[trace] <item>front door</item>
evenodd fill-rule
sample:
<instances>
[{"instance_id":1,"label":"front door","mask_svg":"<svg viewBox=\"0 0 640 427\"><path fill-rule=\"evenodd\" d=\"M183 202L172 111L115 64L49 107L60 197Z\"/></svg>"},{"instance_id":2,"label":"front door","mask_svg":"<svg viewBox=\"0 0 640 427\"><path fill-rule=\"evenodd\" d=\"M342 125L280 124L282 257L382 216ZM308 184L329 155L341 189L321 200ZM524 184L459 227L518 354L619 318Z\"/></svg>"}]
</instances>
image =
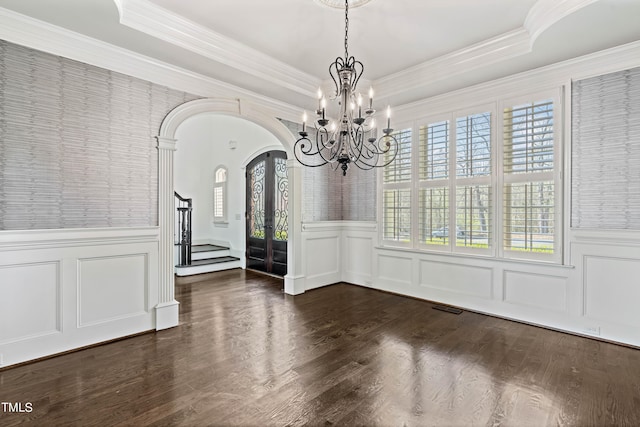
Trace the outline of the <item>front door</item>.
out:
<instances>
[{"instance_id":1,"label":"front door","mask_svg":"<svg viewBox=\"0 0 640 427\"><path fill-rule=\"evenodd\" d=\"M254 269L282 276L286 274L287 268L288 210L288 183L286 159L286 153L282 151L271 151L260 155L251 161L247 167L246 180L246 248L247 268Z\"/></svg>"}]
</instances>

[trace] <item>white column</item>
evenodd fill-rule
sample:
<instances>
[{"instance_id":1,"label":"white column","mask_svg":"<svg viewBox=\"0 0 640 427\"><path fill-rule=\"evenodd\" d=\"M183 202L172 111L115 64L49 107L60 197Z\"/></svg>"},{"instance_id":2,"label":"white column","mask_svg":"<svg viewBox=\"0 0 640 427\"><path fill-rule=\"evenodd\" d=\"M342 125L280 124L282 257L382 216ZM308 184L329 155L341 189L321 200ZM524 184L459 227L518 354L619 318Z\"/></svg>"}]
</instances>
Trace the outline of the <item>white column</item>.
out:
<instances>
[{"instance_id":1,"label":"white column","mask_svg":"<svg viewBox=\"0 0 640 427\"><path fill-rule=\"evenodd\" d=\"M289 186L289 209L288 216L289 232L287 252L287 273L284 279L284 288L286 294L293 295L301 294L305 292L305 278L302 269L302 263L303 259L302 252L302 166L294 159L287 159Z\"/></svg>"},{"instance_id":2,"label":"white column","mask_svg":"<svg viewBox=\"0 0 640 427\"><path fill-rule=\"evenodd\" d=\"M166 329L179 325L179 304L175 299L173 239L174 229L174 153L176 149L176 139L157 136L159 161L159 226L160 230L159 253L159 276L158 303L156 307L156 330Z\"/></svg>"}]
</instances>

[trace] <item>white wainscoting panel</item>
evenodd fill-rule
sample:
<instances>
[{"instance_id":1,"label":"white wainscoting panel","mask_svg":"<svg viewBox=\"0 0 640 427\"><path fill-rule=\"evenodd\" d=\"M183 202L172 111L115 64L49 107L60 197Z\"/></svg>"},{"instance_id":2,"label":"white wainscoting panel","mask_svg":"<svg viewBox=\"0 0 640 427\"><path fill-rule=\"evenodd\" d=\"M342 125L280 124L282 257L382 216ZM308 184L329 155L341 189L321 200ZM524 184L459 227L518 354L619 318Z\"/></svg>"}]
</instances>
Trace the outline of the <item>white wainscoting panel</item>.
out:
<instances>
[{"instance_id":1,"label":"white wainscoting panel","mask_svg":"<svg viewBox=\"0 0 640 427\"><path fill-rule=\"evenodd\" d=\"M374 259L373 249L377 238L377 227L375 222L347 222L343 232L343 251L344 255L343 260L342 272L343 281L354 284L366 286L371 286L373 281Z\"/></svg>"},{"instance_id":2,"label":"white wainscoting panel","mask_svg":"<svg viewBox=\"0 0 640 427\"><path fill-rule=\"evenodd\" d=\"M85 327L118 319L143 315L149 311L148 302L149 283L147 279L148 263L147 254L129 254L129 255L89 258L79 258L78 263L78 293L79 297L78 314L78 327Z\"/></svg>"},{"instance_id":3,"label":"white wainscoting panel","mask_svg":"<svg viewBox=\"0 0 640 427\"><path fill-rule=\"evenodd\" d=\"M378 270L378 278L382 281L390 284L404 286L412 286L412 270L412 257L409 255L403 255L400 253L397 255L391 255L379 253L377 258Z\"/></svg>"},{"instance_id":4,"label":"white wainscoting panel","mask_svg":"<svg viewBox=\"0 0 640 427\"><path fill-rule=\"evenodd\" d=\"M567 278L565 277L540 274L518 271L504 270L503 275L503 295L504 301L512 304L556 311L563 312L567 311Z\"/></svg>"},{"instance_id":5,"label":"white wainscoting panel","mask_svg":"<svg viewBox=\"0 0 640 427\"><path fill-rule=\"evenodd\" d=\"M637 306L640 299L640 231L622 230L583 230L571 229L571 260L576 265L575 284L575 301L568 301L572 306L572 312L580 319L578 332L640 347L640 311Z\"/></svg>"},{"instance_id":6,"label":"white wainscoting panel","mask_svg":"<svg viewBox=\"0 0 640 427\"><path fill-rule=\"evenodd\" d=\"M0 232L0 353L3 367L154 329L156 321L154 307L158 304L159 232L157 227L134 228L38 230Z\"/></svg>"},{"instance_id":7,"label":"white wainscoting panel","mask_svg":"<svg viewBox=\"0 0 640 427\"><path fill-rule=\"evenodd\" d=\"M471 266L459 264L424 260L420 260L420 286L433 289L489 299L492 299L492 292L493 272L492 268Z\"/></svg>"},{"instance_id":8,"label":"white wainscoting panel","mask_svg":"<svg viewBox=\"0 0 640 427\"><path fill-rule=\"evenodd\" d=\"M315 231L310 233L303 232L303 243L304 269L306 272L305 289L308 290L335 283L340 281L340 231L319 232Z\"/></svg>"},{"instance_id":9,"label":"white wainscoting panel","mask_svg":"<svg viewBox=\"0 0 640 427\"><path fill-rule=\"evenodd\" d=\"M11 265L0 265L0 345L26 339L31 339L61 332L60 305L61 292L60 263L57 259L47 262Z\"/></svg>"},{"instance_id":10,"label":"white wainscoting panel","mask_svg":"<svg viewBox=\"0 0 640 427\"><path fill-rule=\"evenodd\" d=\"M372 268L372 259L371 254L373 246L373 239L370 237L347 236L345 238L345 264L344 268L346 276L359 279L370 280Z\"/></svg>"},{"instance_id":11,"label":"white wainscoting panel","mask_svg":"<svg viewBox=\"0 0 640 427\"><path fill-rule=\"evenodd\" d=\"M594 256L584 256L584 315L590 318L616 323L623 325L640 327L640 259L631 259Z\"/></svg>"},{"instance_id":12,"label":"white wainscoting panel","mask_svg":"<svg viewBox=\"0 0 640 427\"><path fill-rule=\"evenodd\" d=\"M329 274L335 274L339 272L339 236L330 236L326 237L307 238L307 278L313 278Z\"/></svg>"}]
</instances>

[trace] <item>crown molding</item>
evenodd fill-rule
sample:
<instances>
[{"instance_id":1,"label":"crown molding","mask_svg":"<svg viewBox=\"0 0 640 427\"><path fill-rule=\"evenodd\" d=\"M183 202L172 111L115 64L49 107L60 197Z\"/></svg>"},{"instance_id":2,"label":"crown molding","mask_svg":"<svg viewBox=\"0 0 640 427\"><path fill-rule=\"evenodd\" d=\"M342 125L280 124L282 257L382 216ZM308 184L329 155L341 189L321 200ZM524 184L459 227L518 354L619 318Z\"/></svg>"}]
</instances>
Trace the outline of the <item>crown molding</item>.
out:
<instances>
[{"instance_id":1,"label":"crown molding","mask_svg":"<svg viewBox=\"0 0 640 427\"><path fill-rule=\"evenodd\" d=\"M528 31L531 40L530 43L532 47L536 39L546 30L559 21L573 13L600 0L538 0L530 10L525 20L523 27Z\"/></svg>"},{"instance_id":2,"label":"crown molding","mask_svg":"<svg viewBox=\"0 0 640 427\"><path fill-rule=\"evenodd\" d=\"M380 97L391 97L412 89L446 79L518 56L530 52L530 41L529 34L523 27L476 44L439 57L374 81L374 85Z\"/></svg>"},{"instance_id":3,"label":"crown molding","mask_svg":"<svg viewBox=\"0 0 640 427\"><path fill-rule=\"evenodd\" d=\"M516 57L530 53L536 40L542 33L567 16L599 0L538 0L529 11L522 27L459 50L450 53L393 74L381 78L373 82L381 97L392 97L401 93L491 65Z\"/></svg>"},{"instance_id":4,"label":"crown molding","mask_svg":"<svg viewBox=\"0 0 640 427\"><path fill-rule=\"evenodd\" d=\"M485 104L503 96L515 97L536 90L552 89L579 80L632 68L640 67L640 40L623 45L520 73L443 94L394 107L394 113L401 123L407 123L424 118L427 115L436 115L458 109L462 106L466 107Z\"/></svg>"},{"instance_id":5,"label":"crown molding","mask_svg":"<svg viewBox=\"0 0 640 427\"><path fill-rule=\"evenodd\" d=\"M224 36L152 3L147 0L114 0L120 15L120 23L131 28L172 44L265 80L269 83L295 91L305 96L314 97L321 80L234 40Z\"/></svg>"},{"instance_id":6,"label":"crown molding","mask_svg":"<svg viewBox=\"0 0 640 427\"><path fill-rule=\"evenodd\" d=\"M124 49L53 25L0 7L0 39L13 43L113 71L204 97L241 98L248 100L280 117L296 121L300 115L300 108L242 88Z\"/></svg>"}]
</instances>

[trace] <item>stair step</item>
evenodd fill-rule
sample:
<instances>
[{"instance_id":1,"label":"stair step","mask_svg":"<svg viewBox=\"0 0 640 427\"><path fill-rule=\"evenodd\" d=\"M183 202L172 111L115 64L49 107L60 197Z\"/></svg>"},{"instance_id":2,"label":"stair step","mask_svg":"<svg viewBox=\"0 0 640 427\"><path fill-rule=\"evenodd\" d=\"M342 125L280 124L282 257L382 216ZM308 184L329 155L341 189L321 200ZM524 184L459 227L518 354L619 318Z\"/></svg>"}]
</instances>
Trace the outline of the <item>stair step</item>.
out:
<instances>
[{"instance_id":1,"label":"stair step","mask_svg":"<svg viewBox=\"0 0 640 427\"><path fill-rule=\"evenodd\" d=\"M240 259L236 257L228 256L223 257L207 258L206 259L192 260L191 266L197 266L215 264L232 261L239 261ZM185 268L190 266L181 266L177 265L176 268Z\"/></svg>"},{"instance_id":2,"label":"stair step","mask_svg":"<svg viewBox=\"0 0 640 427\"><path fill-rule=\"evenodd\" d=\"M230 250L228 249L230 248L217 245L207 244L203 244L205 245L193 245L192 248L192 253L204 252L215 251L221 251Z\"/></svg>"},{"instance_id":3,"label":"stair step","mask_svg":"<svg viewBox=\"0 0 640 427\"><path fill-rule=\"evenodd\" d=\"M219 257L197 260L192 260L191 265L185 266L175 266L175 272L177 276L186 276L230 269L238 268L242 268L242 262L239 258L230 256Z\"/></svg>"}]
</instances>

